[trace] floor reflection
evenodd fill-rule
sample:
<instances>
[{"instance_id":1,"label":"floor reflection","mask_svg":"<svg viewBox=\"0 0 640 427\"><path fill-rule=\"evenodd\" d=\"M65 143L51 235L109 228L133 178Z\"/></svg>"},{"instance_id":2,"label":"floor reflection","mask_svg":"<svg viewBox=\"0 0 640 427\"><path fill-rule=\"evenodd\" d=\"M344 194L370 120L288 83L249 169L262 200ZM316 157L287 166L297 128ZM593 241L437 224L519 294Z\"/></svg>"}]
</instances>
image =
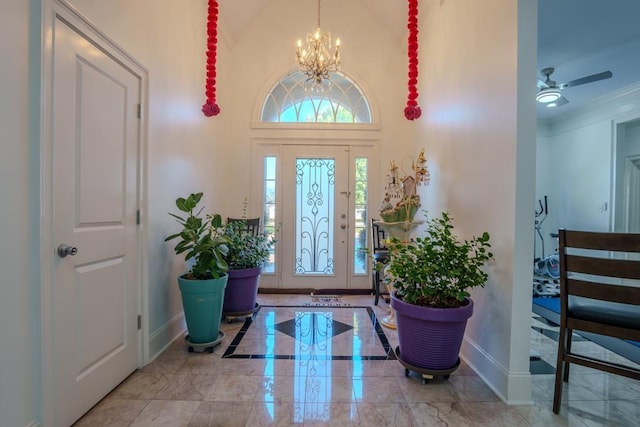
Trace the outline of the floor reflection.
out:
<instances>
[{"instance_id":1,"label":"floor reflection","mask_svg":"<svg viewBox=\"0 0 640 427\"><path fill-rule=\"evenodd\" d=\"M240 358L265 359L263 399L266 411L271 419L275 419L277 398L274 394L274 386L291 387L293 394L293 423L302 423L306 421L325 422L332 419L331 401L356 402L363 397L362 383L363 363L368 360L384 360L395 357L373 311L368 307L340 307L336 308L282 307L261 307L252 319L247 319L225 353L223 358ZM332 366L335 360L351 360L353 364L353 376L350 383L339 386L333 383ZM276 384L276 360L294 360L292 384Z\"/></svg>"}]
</instances>

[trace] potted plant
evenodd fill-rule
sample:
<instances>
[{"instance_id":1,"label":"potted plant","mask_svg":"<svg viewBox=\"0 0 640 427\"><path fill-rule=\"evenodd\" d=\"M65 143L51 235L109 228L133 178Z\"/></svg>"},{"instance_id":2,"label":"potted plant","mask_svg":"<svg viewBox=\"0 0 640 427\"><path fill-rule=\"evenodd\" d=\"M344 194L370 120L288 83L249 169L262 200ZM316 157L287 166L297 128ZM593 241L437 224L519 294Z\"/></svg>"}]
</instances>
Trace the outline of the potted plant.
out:
<instances>
[{"instance_id":1,"label":"potted plant","mask_svg":"<svg viewBox=\"0 0 640 427\"><path fill-rule=\"evenodd\" d=\"M453 233L452 217L445 211L440 218L427 219L426 224L426 235L407 243L393 238L388 242L389 258L384 277L395 289L391 296L391 305L395 311L399 341L399 353L403 362L422 369L436 371L452 370L456 367L467 320L473 314L473 302L468 291L474 287L484 287L488 276L482 267L494 256L490 251L489 235L486 231L479 237L474 237L469 240L460 240Z\"/></svg>"},{"instance_id":2,"label":"potted plant","mask_svg":"<svg viewBox=\"0 0 640 427\"><path fill-rule=\"evenodd\" d=\"M246 224L244 220L228 222L224 228L224 233L228 240L228 251L225 258L229 268L228 273L229 277L225 294L223 309L223 314L228 317L248 315L257 309L257 294L262 267L268 258L276 241L273 237L264 232L250 233L246 231Z\"/></svg>"},{"instance_id":3,"label":"potted plant","mask_svg":"<svg viewBox=\"0 0 640 427\"><path fill-rule=\"evenodd\" d=\"M185 259L192 262L190 271L178 277L188 332L187 342L194 344L208 344L216 342L219 338L219 330L225 289L228 277L227 273L228 265L225 257L228 252L229 237L224 234L222 220L220 214L207 214L202 216L203 207L195 211L203 196L202 192L190 194L187 198L177 198L176 203L177 208L186 215L169 214L177 220L182 227L181 231L167 237L165 241L180 239L175 248L176 254L185 254Z\"/></svg>"}]
</instances>

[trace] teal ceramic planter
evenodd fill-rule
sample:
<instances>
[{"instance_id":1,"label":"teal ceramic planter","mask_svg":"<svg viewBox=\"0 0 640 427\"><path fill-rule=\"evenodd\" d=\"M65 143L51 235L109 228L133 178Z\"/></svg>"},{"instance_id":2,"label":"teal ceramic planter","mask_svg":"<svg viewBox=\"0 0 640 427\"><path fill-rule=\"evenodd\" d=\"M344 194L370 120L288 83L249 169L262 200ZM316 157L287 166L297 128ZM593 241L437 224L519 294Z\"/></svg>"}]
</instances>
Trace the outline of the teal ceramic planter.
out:
<instances>
[{"instance_id":1,"label":"teal ceramic planter","mask_svg":"<svg viewBox=\"0 0 640 427\"><path fill-rule=\"evenodd\" d=\"M180 276L178 280L189 337L190 343L209 343L214 341L218 338L223 306L224 296L228 274L217 279L197 280L190 280Z\"/></svg>"}]
</instances>

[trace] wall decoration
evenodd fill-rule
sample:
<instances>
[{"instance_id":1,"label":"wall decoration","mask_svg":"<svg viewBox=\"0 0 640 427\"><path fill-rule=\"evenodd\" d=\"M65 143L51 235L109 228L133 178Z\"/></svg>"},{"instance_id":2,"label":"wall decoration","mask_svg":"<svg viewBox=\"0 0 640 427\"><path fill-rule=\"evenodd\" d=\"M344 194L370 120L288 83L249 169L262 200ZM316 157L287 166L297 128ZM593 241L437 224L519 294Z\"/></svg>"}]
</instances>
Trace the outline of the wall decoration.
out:
<instances>
[{"instance_id":1,"label":"wall decoration","mask_svg":"<svg viewBox=\"0 0 640 427\"><path fill-rule=\"evenodd\" d=\"M218 2L215 0L209 0L208 5L207 39L206 66L206 76L205 89L206 101L202 108L202 111L206 117L216 116L220 113L220 109L216 102L216 67L217 45L217 31L218 9Z\"/></svg>"},{"instance_id":2,"label":"wall decoration","mask_svg":"<svg viewBox=\"0 0 640 427\"><path fill-rule=\"evenodd\" d=\"M409 120L415 120L421 116L421 110L417 103L418 93L417 87L418 77L418 0L408 0L408 28L409 32L408 39L408 94L407 103L404 111L405 117Z\"/></svg>"}]
</instances>

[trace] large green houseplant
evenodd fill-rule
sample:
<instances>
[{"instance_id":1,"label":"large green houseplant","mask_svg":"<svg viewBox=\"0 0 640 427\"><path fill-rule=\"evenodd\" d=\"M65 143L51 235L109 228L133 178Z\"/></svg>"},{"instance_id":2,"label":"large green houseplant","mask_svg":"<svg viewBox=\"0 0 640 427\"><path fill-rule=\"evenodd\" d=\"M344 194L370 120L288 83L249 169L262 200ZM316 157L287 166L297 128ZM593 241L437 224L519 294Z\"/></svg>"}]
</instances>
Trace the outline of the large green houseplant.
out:
<instances>
[{"instance_id":1,"label":"large green houseplant","mask_svg":"<svg viewBox=\"0 0 640 427\"><path fill-rule=\"evenodd\" d=\"M255 311L260 274L265 263L271 254L271 250L276 242L273 236L261 231L253 233L247 231L245 219L227 223L224 228L224 233L228 238L228 251L225 257L229 268L229 278L224 300L223 313L227 316L241 316Z\"/></svg>"},{"instance_id":2,"label":"large green houseplant","mask_svg":"<svg viewBox=\"0 0 640 427\"><path fill-rule=\"evenodd\" d=\"M187 341L194 344L212 343L219 340L219 330L225 289L228 277L227 273L228 265L225 257L228 253L229 236L224 233L222 220L219 214L203 214L203 208L196 210L204 193L192 193L186 198L178 198L175 205L183 214L169 214L176 219L182 227L181 231L167 237L165 241L179 239L174 249L177 254L184 254L187 261L192 262L190 271L179 276L178 280L189 335Z\"/></svg>"},{"instance_id":3,"label":"large green houseplant","mask_svg":"<svg viewBox=\"0 0 640 427\"><path fill-rule=\"evenodd\" d=\"M392 238L387 244L389 251L389 260L385 270L385 279L395 290L391 296L391 304L396 313L401 359L414 366L435 371L448 369L456 366L467 319L473 314L473 302L470 298L469 289L476 287L484 287L488 277L482 267L494 257L490 250L489 234L485 232L480 236L465 240L459 239L453 232L452 218L446 211L438 218L427 219L425 235L407 243Z\"/></svg>"}]
</instances>

